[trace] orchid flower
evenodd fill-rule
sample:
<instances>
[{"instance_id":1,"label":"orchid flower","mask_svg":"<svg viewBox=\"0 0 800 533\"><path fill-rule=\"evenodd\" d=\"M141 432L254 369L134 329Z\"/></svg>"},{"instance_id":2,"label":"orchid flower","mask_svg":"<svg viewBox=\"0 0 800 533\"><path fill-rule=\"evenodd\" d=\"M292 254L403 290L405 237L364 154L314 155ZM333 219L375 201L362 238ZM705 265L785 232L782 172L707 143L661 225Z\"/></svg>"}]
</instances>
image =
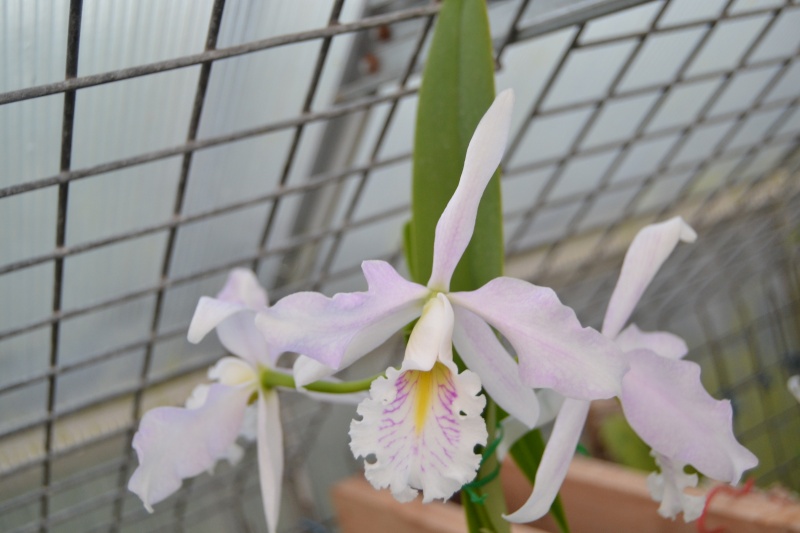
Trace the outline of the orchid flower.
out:
<instances>
[{"instance_id":1,"label":"orchid flower","mask_svg":"<svg viewBox=\"0 0 800 533\"><path fill-rule=\"evenodd\" d=\"M507 277L496 278L473 292L449 292L450 279L473 234L480 199L505 150L513 104L513 93L509 90L500 93L477 127L467 149L465 162L458 186L438 222L435 233L432 273L426 287L403 279L386 261L365 261L361 266L368 285L368 291L327 296L310 292L292 294L259 313L255 320L272 352L292 351L305 354L304 371L295 374L299 382L332 373L353 363L416 318L401 367L374 381L368 398L357 408L362 420L351 423L351 448L356 456L375 457L365 465L366 477L377 489L389 487L396 498L404 502L422 491L424 500L445 499L474 477L481 458L473 453L474 445L485 444L487 432L480 416L485 400L478 395L481 385L500 407L532 428L540 410L532 387L550 387L566 396L586 400L612 397L619 394L626 366L618 346L594 330L582 327L571 309L562 305L552 290ZM520 359L519 366L502 345L492 328L500 332L514 348ZM451 358L453 344L469 370L459 374Z\"/></svg>"},{"instance_id":2,"label":"orchid flower","mask_svg":"<svg viewBox=\"0 0 800 533\"><path fill-rule=\"evenodd\" d=\"M256 418L259 472L263 502L269 531L274 533L277 526L283 466L282 428L280 423L278 396L276 390L266 390L259 385L261 367L274 367L277 352L270 352L254 323L255 312L268 308L267 294L250 270L234 269L217 298L201 297L189 327L188 340L196 344L215 327L222 346L237 357L223 357L208 373L215 383L198 387L187 403L187 408L161 407L150 410L145 414L133 439L140 464L129 481L128 488L139 496L148 510L180 488L182 480L212 469L217 460L238 455L233 447L243 425L248 404L257 402Z\"/></svg>"},{"instance_id":3,"label":"orchid flower","mask_svg":"<svg viewBox=\"0 0 800 533\"><path fill-rule=\"evenodd\" d=\"M757 458L737 441L732 432L732 409L729 401L717 401L706 392L700 381L700 366L682 359L689 349L681 338L666 332L641 332L634 323L622 330L643 293L663 263L680 241L693 242L697 235L679 216L667 221L645 227L635 237L626 254L618 281L610 300L601 331L622 349L631 368L623 379L620 398L624 414L633 429L651 448L662 474L650 474L648 485L654 500L662 502L658 512L663 516L673 518L682 511L687 522L697 518L702 511L705 498L684 494L683 488L697 486L697 476L683 473L687 463L708 477L737 484L743 472L757 464ZM588 413L589 402L579 399L567 399L562 406L536 476L533 493L523 507L505 518L513 522L530 522L547 513L565 476Z\"/></svg>"}]
</instances>

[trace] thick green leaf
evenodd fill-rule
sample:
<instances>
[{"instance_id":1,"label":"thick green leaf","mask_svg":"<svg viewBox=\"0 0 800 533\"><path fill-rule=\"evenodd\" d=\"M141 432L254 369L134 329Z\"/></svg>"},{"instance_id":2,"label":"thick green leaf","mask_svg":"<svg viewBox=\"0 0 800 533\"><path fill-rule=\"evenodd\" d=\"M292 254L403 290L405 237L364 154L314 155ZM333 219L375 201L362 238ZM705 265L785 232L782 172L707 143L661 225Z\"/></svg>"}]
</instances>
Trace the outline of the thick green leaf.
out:
<instances>
[{"instance_id":1,"label":"thick green leaf","mask_svg":"<svg viewBox=\"0 0 800 533\"><path fill-rule=\"evenodd\" d=\"M469 141L480 119L494 99L494 65L485 0L445 0L439 16L424 71L419 96L413 167L412 215L409 238L413 252L409 255L414 264L410 267L414 280L426 284L431 274L435 227L442 212L457 186ZM473 290L503 273L502 213L498 172L490 182L481 201L474 235L454 274L451 284L451 290Z\"/></svg>"},{"instance_id":2,"label":"thick green leaf","mask_svg":"<svg viewBox=\"0 0 800 533\"><path fill-rule=\"evenodd\" d=\"M532 430L515 442L509 451L512 457L531 484L535 483L535 478L545 447L544 441L539 430ZM550 509L550 512L562 533L569 533L569 528L564 509L559 496L557 496Z\"/></svg>"}]
</instances>

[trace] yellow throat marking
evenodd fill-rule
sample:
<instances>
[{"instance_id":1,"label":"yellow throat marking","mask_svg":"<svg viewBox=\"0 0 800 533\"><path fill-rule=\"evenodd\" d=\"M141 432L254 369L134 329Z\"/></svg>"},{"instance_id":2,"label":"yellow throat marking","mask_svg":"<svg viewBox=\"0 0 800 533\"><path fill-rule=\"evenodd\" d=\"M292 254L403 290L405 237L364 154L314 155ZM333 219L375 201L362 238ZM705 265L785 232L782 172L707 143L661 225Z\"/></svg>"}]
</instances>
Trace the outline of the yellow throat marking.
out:
<instances>
[{"instance_id":1,"label":"yellow throat marking","mask_svg":"<svg viewBox=\"0 0 800 533\"><path fill-rule=\"evenodd\" d=\"M431 411L431 405L437 390L439 382L447 368L437 362L430 371L412 371L416 378L414 387L416 395L414 413L415 431L418 436L423 432L426 420Z\"/></svg>"}]
</instances>

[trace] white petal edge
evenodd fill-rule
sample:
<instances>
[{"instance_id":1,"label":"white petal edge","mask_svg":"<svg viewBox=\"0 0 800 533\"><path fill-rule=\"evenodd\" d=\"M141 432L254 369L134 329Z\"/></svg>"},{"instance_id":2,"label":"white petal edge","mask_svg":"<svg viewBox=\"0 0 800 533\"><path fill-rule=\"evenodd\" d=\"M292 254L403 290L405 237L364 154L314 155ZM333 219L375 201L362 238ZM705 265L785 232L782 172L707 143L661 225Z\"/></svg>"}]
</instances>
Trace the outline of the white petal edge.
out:
<instances>
[{"instance_id":1,"label":"white petal edge","mask_svg":"<svg viewBox=\"0 0 800 533\"><path fill-rule=\"evenodd\" d=\"M143 417L131 444L137 453L139 465L128 482L128 489L140 497L148 511L152 512L152 506L166 498L180 488L182 480L199 474L212 468L216 461L227 456L230 445L234 443L240 430L247 402L253 391L252 387L231 387L213 383L208 389L206 399L201 406L191 409L172 407L161 407L150 410Z\"/></svg>"},{"instance_id":2,"label":"white petal edge","mask_svg":"<svg viewBox=\"0 0 800 533\"><path fill-rule=\"evenodd\" d=\"M388 369L385 377L374 381L370 390L370 397L359 405L357 412L363 419L353 421L350 426L351 450L356 458L375 455L376 461L365 464L365 476L376 489L389 488L396 499L404 503L415 498L420 489L423 494L423 502L448 498L464 484L472 480L480 464L481 456L474 453L474 445L485 445L487 438L485 423L481 416L486 400L480 393L480 381L474 372L466 370L459 375L453 362L440 362L429 372ZM423 395L418 394L419 385L435 387ZM422 381L421 374L430 374L429 381Z\"/></svg>"},{"instance_id":3,"label":"white petal edge","mask_svg":"<svg viewBox=\"0 0 800 533\"><path fill-rule=\"evenodd\" d=\"M660 268L680 241L694 242L697 236L693 229L680 217L675 217L664 222L649 225L638 232L627 251L617 283L610 299L601 332L609 338L615 338L628 320L642 295Z\"/></svg>"},{"instance_id":4,"label":"white petal edge","mask_svg":"<svg viewBox=\"0 0 800 533\"><path fill-rule=\"evenodd\" d=\"M283 473L283 440L278 395L275 391L260 394L258 402L257 425L257 449L259 473L263 505L269 532L276 533L279 516Z\"/></svg>"},{"instance_id":5,"label":"white petal edge","mask_svg":"<svg viewBox=\"0 0 800 533\"><path fill-rule=\"evenodd\" d=\"M521 379L518 364L501 344L495 334L484 320L467 310L456 306L454 310L455 314L455 327L453 331L453 341L457 351L468 368L478 374L485 390L504 410L530 428L535 426L539 417L539 406L537 397L533 389L524 384Z\"/></svg>"},{"instance_id":6,"label":"white petal edge","mask_svg":"<svg viewBox=\"0 0 800 533\"><path fill-rule=\"evenodd\" d=\"M685 341L678 336L668 332L657 331L653 332L642 332L635 324L631 324L616 337L615 341L624 353L640 349L648 349L661 356L671 359L682 359L688 352L688 348Z\"/></svg>"},{"instance_id":7,"label":"white petal edge","mask_svg":"<svg viewBox=\"0 0 800 533\"><path fill-rule=\"evenodd\" d=\"M800 375L794 375L788 379L787 383L787 387L790 392L795 398L800 403Z\"/></svg>"},{"instance_id":8,"label":"white petal edge","mask_svg":"<svg viewBox=\"0 0 800 533\"><path fill-rule=\"evenodd\" d=\"M506 520L517 523L526 523L537 519L547 514L558 493L560 487L566 475L573 456L588 413L590 402L580 400L566 399L558 415L550 438L546 446L536 476L532 494L524 505L512 514L505 516Z\"/></svg>"},{"instance_id":9,"label":"white petal edge","mask_svg":"<svg viewBox=\"0 0 800 533\"><path fill-rule=\"evenodd\" d=\"M506 145L509 132L514 101L514 94L510 88L499 94L480 121L469 143L459 184L438 221L435 233L432 273L427 287L447 293L452 275L472 236L476 220L478 206L486 186L500 164Z\"/></svg>"},{"instance_id":10,"label":"white petal edge","mask_svg":"<svg viewBox=\"0 0 800 533\"><path fill-rule=\"evenodd\" d=\"M696 487L698 482L698 476L694 474L686 474L683 469L687 465L680 463L674 463L657 452L652 453L662 473L651 473L647 479L647 485L652 498L660 504L658 514L665 518L674 519L679 513L683 513L684 521L688 523L700 517L705 504L705 497L686 494L683 490L688 487Z\"/></svg>"}]
</instances>

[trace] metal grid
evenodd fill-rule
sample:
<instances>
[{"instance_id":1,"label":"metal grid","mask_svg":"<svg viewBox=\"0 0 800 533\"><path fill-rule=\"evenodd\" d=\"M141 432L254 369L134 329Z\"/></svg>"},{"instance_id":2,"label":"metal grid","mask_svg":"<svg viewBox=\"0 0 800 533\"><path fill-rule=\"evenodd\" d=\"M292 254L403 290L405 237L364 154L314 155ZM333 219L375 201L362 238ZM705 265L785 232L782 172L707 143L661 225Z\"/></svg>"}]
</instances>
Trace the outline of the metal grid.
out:
<instances>
[{"instance_id":1,"label":"metal grid","mask_svg":"<svg viewBox=\"0 0 800 533\"><path fill-rule=\"evenodd\" d=\"M294 290L350 288L357 284L359 256L342 265L338 258L350 252L345 239L366 229L385 224L395 236L409 209L406 203L365 215L360 213L380 172L403 167L411 157L408 149L385 152L404 105L414 101L423 54L439 4L373 3L359 21L339 22L345 0L332 1L326 26L220 48L216 44L227 1L212 2L204 52L102 73L78 76L83 1L70 1L65 80L1 93L0 105L64 94L59 173L0 187L0 201L56 187L55 247L0 265L0 278L52 264L52 304L48 314L0 330L0 344L35 332L49 330L48 370L3 381L0 397L31 391L44 391L45 414L1 430L0 446L40 440L24 458L6 456L0 475L5 488L0 504L0 524L13 531L209 529L223 527L249 530L262 528L252 453L237 467L199 478L150 517L124 488L134 463L129 443L143 409L165 398L175 402L220 353L209 349L167 371L152 372L157 350L185 336L186 324L164 325L165 303L170 291L185 290L194 301L234 266L252 266L269 286L273 299ZM504 186L510 267L525 277L562 289L564 297L591 323L604 308L626 240L634 227L679 211L714 245L687 247L651 291L638 316L643 325L671 329L687 337L715 395L733 397L738 413L755 402L763 412L736 428L745 444L772 443L759 478L797 488L800 452L782 435L800 420L799 407L774 399L789 372L798 370L797 285L792 285L793 256L786 236L799 226L797 174L776 178L775 170L789 168L800 137L799 42L782 28L800 16L797 2L767 2L753 7L731 0L701 16L680 18L682 1L587 1L575 8L543 8L536 1L491 2L499 84L515 84L504 80L516 60L549 39L564 41L538 87L517 93L522 109L506 158ZM199 65L185 143L77 169L71 162L76 95L90 87L136 79ZM320 43L301 109L289 118L208 137L198 136L212 70L219 61L303 42ZM70 190L78 181L175 157L182 158L170 217L79 244L67 244ZM183 204L200 152L277 132L291 133L284 160L269 163L282 168L275 186L265 193L209 209L188 213ZM63 304L66 261L149 236L162 236L158 281L88 304L68 308ZM286 516L315 517L320 523L299 522L298 529L314 530L327 524L325 505L308 500L313 491L303 486L320 424L329 410L288 396L283 408L287 437ZM190 273L174 271L181 230L258 206L265 208L255 247ZM62 361L62 325L85 316L139 304L150 319L147 335L104 346L77 361ZM66 407L57 405L58 389L73 373L129 358L139 380ZM315 99L334 38L355 32L359 37L335 103L317 110ZM691 34L695 39L673 66L648 83L630 81L664 41ZM319 149L317 171L298 180L290 179L307 127L324 123L330 145ZM577 64L611 49L624 51L606 65L609 75L583 94L569 93ZM758 26L720 67L701 63L719 35L739 24ZM111 404L124 406L112 424L106 414L102 430L57 445L59 424L79 423ZM606 16L647 10L647 23L632 30L597 34ZM666 121L681 93L699 87L707 89L690 113L673 124ZM281 207L292 198L301 202L290 237L275 238ZM760 77L760 88L721 112L719 107L747 76ZM728 366L744 341L753 372L734 378ZM539 128L548 128L564 145L542 155L535 147L541 137ZM363 159L326 169L336 155L361 149ZM386 69L363 73L364 54L386 61ZM384 258L401 263L397 238ZM316 211L332 213L314 224L302 215ZM353 119L371 135L350 136ZM629 161L647 161L646 170L631 173ZM396 35L389 41L374 36L387 28ZM616 132L616 139L598 141L599 132ZM592 179L575 170L582 164L592 169ZM342 446L342 463L355 469ZM724 322L725 310L733 308L736 316Z\"/></svg>"}]
</instances>

